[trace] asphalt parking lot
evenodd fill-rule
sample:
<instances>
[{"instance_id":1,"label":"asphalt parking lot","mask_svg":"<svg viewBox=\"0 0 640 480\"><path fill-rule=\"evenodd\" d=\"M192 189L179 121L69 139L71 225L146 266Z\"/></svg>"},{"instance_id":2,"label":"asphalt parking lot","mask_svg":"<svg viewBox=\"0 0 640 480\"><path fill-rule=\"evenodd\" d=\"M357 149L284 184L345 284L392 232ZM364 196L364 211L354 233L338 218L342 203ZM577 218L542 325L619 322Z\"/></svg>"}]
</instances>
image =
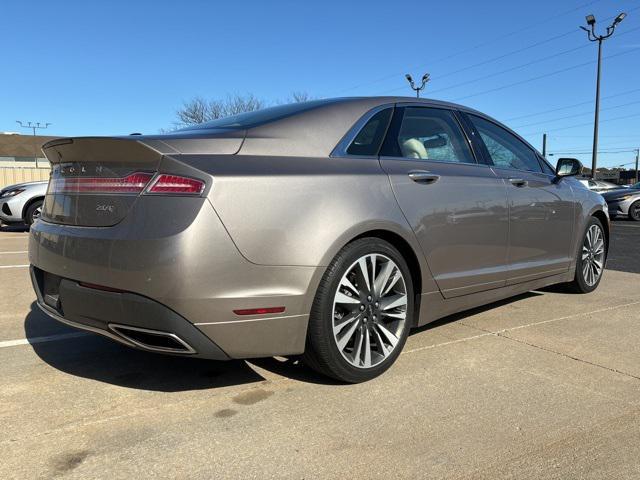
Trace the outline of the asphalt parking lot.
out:
<instances>
[{"instance_id":1,"label":"asphalt parking lot","mask_svg":"<svg viewBox=\"0 0 640 480\"><path fill-rule=\"evenodd\" d=\"M383 377L361 385L337 385L291 361L276 359L223 363L160 356L131 350L95 335L76 332L49 319L36 309L27 270L27 233L14 229L0 228L0 422L2 426L0 478L295 478L551 478L564 479L640 478L640 224L619 220L614 226L609 268L598 291L589 295L569 295L549 288L448 318L413 333L396 365Z\"/></svg>"}]
</instances>

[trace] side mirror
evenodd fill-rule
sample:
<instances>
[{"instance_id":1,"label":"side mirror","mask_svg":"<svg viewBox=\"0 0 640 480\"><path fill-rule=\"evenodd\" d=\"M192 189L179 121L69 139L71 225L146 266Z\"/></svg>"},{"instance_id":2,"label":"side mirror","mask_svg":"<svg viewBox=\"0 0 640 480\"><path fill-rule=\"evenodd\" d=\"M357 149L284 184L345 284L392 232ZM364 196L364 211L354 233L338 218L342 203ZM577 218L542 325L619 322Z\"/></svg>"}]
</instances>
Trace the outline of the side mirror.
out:
<instances>
[{"instance_id":1,"label":"side mirror","mask_svg":"<svg viewBox=\"0 0 640 480\"><path fill-rule=\"evenodd\" d=\"M556 176L561 177L571 176L575 176L581 174L583 167L582 163L578 160L573 158L560 158L557 163L556 170Z\"/></svg>"}]
</instances>

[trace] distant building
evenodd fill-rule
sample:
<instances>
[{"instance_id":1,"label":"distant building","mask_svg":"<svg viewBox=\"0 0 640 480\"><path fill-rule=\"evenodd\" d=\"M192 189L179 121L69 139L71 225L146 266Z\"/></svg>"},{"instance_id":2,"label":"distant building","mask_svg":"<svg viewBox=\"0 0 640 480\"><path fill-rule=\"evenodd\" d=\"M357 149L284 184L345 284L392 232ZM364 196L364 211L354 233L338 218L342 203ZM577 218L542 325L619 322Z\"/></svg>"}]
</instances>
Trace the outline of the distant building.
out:
<instances>
[{"instance_id":1,"label":"distant building","mask_svg":"<svg viewBox=\"0 0 640 480\"><path fill-rule=\"evenodd\" d=\"M34 167L49 168L49 162L41 151L41 146L48 141L60 137L50 136L43 136L23 135L13 132L0 132L0 166L8 167Z\"/></svg>"}]
</instances>

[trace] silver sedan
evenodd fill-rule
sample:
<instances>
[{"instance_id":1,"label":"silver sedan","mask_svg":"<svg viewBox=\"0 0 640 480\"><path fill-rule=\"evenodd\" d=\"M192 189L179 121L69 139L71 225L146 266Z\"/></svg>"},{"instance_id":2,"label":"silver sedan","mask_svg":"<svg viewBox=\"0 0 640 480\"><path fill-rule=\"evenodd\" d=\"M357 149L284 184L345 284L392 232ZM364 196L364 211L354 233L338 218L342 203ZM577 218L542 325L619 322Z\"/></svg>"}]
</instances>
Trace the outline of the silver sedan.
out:
<instances>
[{"instance_id":1,"label":"silver sedan","mask_svg":"<svg viewBox=\"0 0 640 480\"><path fill-rule=\"evenodd\" d=\"M623 188L603 193L602 194L608 205L608 210L611 217L623 217L628 216L629 219L636 221L640 221L640 190L634 184L634 188Z\"/></svg>"}]
</instances>

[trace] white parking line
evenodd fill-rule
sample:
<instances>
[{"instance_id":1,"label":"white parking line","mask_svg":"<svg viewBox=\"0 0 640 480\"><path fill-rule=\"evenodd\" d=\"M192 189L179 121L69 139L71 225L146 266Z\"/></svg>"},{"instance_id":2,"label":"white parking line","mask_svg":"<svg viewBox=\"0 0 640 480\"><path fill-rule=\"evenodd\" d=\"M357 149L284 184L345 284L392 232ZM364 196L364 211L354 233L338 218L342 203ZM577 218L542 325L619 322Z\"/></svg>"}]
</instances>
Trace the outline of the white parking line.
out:
<instances>
[{"instance_id":1,"label":"white parking line","mask_svg":"<svg viewBox=\"0 0 640 480\"><path fill-rule=\"evenodd\" d=\"M29 252L27 251L9 251L7 252L0 252L0 255L15 254L25 254Z\"/></svg>"},{"instance_id":2,"label":"white parking line","mask_svg":"<svg viewBox=\"0 0 640 480\"><path fill-rule=\"evenodd\" d=\"M28 264L24 265L12 265L0 266L0 269L19 268L25 268L31 266Z\"/></svg>"},{"instance_id":3,"label":"white parking line","mask_svg":"<svg viewBox=\"0 0 640 480\"><path fill-rule=\"evenodd\" d=\"M55 341L70 339L88 335L88 333L84 332L73 332L71 333L61 334L37 337L35 337L28 339L21 339L5 341L0 341L0 348L12 347L14 346L25 345Z\"/></svg>"}]
</instances>

